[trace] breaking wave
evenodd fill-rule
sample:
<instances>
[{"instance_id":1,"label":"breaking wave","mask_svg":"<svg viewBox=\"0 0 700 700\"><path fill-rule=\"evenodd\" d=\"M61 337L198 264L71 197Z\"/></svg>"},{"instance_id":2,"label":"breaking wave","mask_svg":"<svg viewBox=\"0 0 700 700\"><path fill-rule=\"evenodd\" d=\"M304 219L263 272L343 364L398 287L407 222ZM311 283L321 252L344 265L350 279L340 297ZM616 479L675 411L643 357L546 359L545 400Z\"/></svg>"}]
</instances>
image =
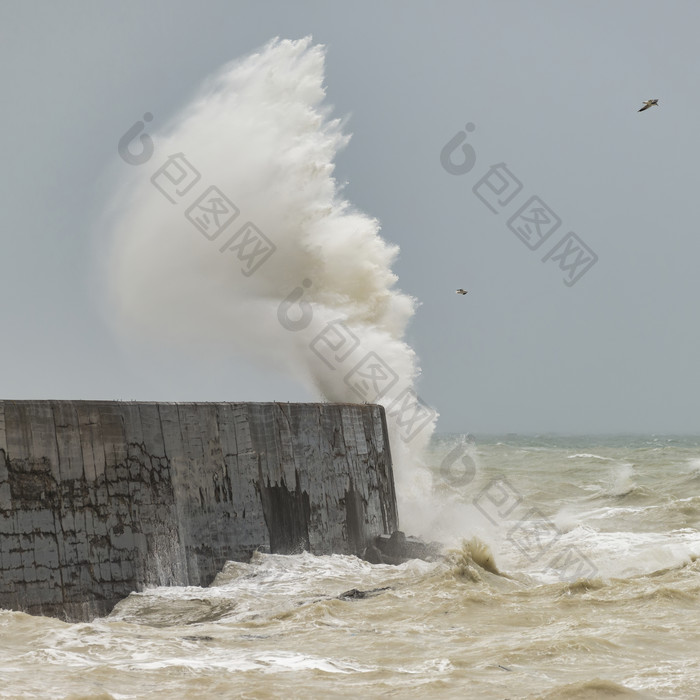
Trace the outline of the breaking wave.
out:
<instances>
[{"instance_id":1,"label":"breaking wave","mask_svg":"<svg viewBox=\"0 0 700 700\"><path fill-rule=\"evenodd\" d=\"M129 341L136 337L167 345L191 347L230 362L232 353L293 378L312 393L327 401L380 403L385 405L400 501L418 501L424 490L419 474L425 449L438 416L414 391L419 369L413 349L403 339L417 302L396 288L397 278L391 268L399 249L382 239L378 221L350 206L334 176L334 158L350 139L325 103L324 74L325 49L306 38L296 41L274 39L258 51L223 67L154 139L158 149L150 164L130 168L105 217L110 243L105 272L108 316L118 336Z\"/></svg>"}]
</instances>

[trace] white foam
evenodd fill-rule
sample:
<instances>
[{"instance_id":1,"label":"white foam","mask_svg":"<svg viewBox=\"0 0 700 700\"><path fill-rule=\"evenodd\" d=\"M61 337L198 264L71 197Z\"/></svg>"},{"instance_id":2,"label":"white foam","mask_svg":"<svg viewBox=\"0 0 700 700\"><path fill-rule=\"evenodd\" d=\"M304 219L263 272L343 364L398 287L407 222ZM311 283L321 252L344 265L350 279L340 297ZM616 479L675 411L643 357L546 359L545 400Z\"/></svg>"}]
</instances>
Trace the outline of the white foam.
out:
<instances>
[{"instance_id":1,"label":"white foam","mask_svg":"<svg viewBox=\"0 0 700 700\"><path fill-rule=\"evenodd\" d=\"M634 478L635 473L634 464L624 462L616 465L611 471L611 478L610 483L606 491L607 495L614 496L622 496L626 495L635 489L637 485Z\"/></svg>"},{"instance_id":2,"label":"white foam","mask_svg":"<svg viewBox=\"0 0 700 700\"><path fill-rule=\"evenodd\" d=\"M686 462L687 466L687 470L693 474L696 475L700 474L700 456L695 458L689 458Z\"/></svg>"},{"instance_id":3,"label":"white foam","mask_svg":"<svg viewBox=\"0 0 700 700\"><path fill-rule=\"evenodd\" d=\"M659 570L679 566L700 555L700 533L688 529L672 531L668 533L600 532L591 527L582 525L561 536L540 560L527 572L543 581L550 582L565 579L570 572L578 570L572 565L569 572L565 567L549 566L550 562L562 562L568 557L571 562L577 558L581 560L580 571L588 573L595 570L595 577L610 578L626 578L632 576L649 574Z\"/></svg>"},{"instance_id":4,"label":"white foam","mask_svg":"<svg viewBox=\"0 0 700 700\"><path fill-rule=\"evenodd\" d=\"M568 459L594 459L602 461L615 461L611 458L610 458L590 453L579 453L567 456Z\"/></svg>"}]
</instances>

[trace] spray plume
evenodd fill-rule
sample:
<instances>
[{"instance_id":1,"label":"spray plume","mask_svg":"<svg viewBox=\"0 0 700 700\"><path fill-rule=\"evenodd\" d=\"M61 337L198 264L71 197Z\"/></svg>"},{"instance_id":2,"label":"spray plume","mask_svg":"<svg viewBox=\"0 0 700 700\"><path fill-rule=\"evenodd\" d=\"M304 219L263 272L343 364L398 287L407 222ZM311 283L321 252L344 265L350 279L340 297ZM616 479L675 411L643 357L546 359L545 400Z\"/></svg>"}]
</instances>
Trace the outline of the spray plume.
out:
<instances>
[{"instance_id":1,"label":"spray plume","mask_svg":"<svg viewBox=\"0 0 700 700\"><path fill-rule=\"evenodd\" d=\"M426 485L421 464L437 415L417 398L413 384L419 372L413 350L402 339L415 307L414 300L394 288L397 279L390 268L399 250L379 237L379 222L352 208L342 197L333 175L335 154L350 140L324 103L324 49L307 38L298 41L274 40L257 52L228 65L206 83L188 106L155 139L158 151L149 166L133 168L113 204L106 275L110 317L119 337L152 336L162 342L236 353L282 371L328 401L382 403L386 410L403 527L414 527L406 506L424 496Z\"/></svg>"}]
</instances>

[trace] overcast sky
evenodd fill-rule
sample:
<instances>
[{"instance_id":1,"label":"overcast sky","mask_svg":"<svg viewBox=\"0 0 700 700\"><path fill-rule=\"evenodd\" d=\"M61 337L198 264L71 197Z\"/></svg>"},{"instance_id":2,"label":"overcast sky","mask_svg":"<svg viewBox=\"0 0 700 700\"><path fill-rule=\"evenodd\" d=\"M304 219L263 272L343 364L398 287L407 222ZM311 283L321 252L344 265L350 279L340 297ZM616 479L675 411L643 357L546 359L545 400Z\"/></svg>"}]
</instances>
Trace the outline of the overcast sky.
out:
<instances>
[{"instance_id":1,"label":"overcast sky","mask_svg":"<svg viewBox=\"0 0 700 700\"><path fill-rule=\"evenodd\" d=\"M116 341L95 297L95 223L110 195L115 168L130 168L117 157L117 141L146 111L154 114L153 128L170 120L213 71L277 37L296 39L309 35L327 47L326 97L353 137L337 160L336 177L348 183L343 193L356 207L381 221L383 238L402 249L395 266L400 288L421 302L407 334L423 368L418 393L440 412L438 432L697 432L700 412L698 299L700 290L697 200L700 97L698 88L700 5L696 1L504 2L181 2L42 2L0 0L0 115L2 272L0 276L0 398L181 400L312 400L289 379L259 370L233 355L223 365L165 347L156 352ZM441 163L442 150L460 131L465 138L450 157L452 174ZM517 235L535 214L547 222ZM659 106L638 114L643 100L659 98ZM473 147L473 163L464 164L463 144Z\"/></svg>"}]
</instances>

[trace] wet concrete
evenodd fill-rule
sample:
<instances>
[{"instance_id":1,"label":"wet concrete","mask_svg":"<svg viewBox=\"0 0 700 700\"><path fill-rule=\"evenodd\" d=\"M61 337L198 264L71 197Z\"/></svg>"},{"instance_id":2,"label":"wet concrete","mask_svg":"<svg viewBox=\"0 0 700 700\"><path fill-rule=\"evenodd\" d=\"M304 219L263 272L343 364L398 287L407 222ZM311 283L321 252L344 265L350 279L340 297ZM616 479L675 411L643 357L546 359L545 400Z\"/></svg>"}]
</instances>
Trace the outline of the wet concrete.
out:
<instances>
[{"instance_id":1,"label":"wet concrete","mask_svg":"<svg viewBox=\"0 0 700 700\"><path fill-rule=\"evenodd\" d=\"M104 614L131 592L158 585L209 585L227 560L247 560L253 551L361 554L377 535L392 533L398 526L391 460L383 408L371 405L337 404L95 402L77 401L0 401L0 607L82 621Z\"/></svg>"}]
</instances>

